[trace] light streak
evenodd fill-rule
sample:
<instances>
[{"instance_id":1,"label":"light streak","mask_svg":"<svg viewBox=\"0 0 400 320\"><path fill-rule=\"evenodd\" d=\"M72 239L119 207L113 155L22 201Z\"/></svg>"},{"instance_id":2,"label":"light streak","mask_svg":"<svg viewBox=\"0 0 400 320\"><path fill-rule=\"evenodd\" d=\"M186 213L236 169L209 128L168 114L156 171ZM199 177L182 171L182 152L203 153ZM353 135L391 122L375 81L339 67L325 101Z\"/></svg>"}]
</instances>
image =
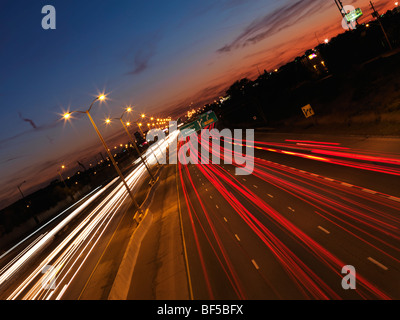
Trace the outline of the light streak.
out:
<instances>
[{"instance_id":1,"label":"light streak","mask_svg":"<svg viewBox=\"0 0 400 320\"><path fill-rule=\"evenodd\" d=\"M106 186L95 190L81 200L79 206L64 218L54 227L46 233L41 235L24 249L0 271L0 285L5 283L9 278L17 276L20 270L24 267L47 246L54 240L55 236L67 226L79 215L99 198L103 194L107 194L94 209L87 213L84 219L65 236L37 265L13 290L7 299L61 299L78 273L82 268L92 252L101 239L111 222L116 216L122 206L128 199L128 192L121 181L115 187L109 190L119 178L116 178ZM131 190L137 188L146 176L147 172L144 165L141 163L126 176L126 181ZM43 285L47 275L41 272L46 265L51 265L56 271L56 290L50 290ZM166 150L176 133L169 136L147 150L144 156L150 158L153 153L160 154ZM59 218L68 211L64 211L50 221L51 222ZM6 254L18 247L13 246ZM152 164L156 163L154 156Z\"/></svg>"}]
</instances>

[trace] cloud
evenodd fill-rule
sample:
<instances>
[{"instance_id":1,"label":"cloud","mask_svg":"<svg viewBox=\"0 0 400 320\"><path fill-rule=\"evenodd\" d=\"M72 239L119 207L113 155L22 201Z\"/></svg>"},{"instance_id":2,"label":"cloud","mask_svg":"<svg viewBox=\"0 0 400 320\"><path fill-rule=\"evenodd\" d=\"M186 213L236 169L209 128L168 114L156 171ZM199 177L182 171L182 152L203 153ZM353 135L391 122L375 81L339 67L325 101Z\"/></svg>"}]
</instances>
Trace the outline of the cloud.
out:
<instances>
[{"instance_id":1,"label":"cloud","mask_svg":"<svg viewBox=\"0 0 400 320\"><path fill-rule=\"evenodd\" d=\"M290 27L308 18L313 14L319 11L322 11L325 6L329 5L326 1L316 0L304 0L302 1L297 1L289 3L269 13L264 16L253 21L230 43L218 49L217 52L221 54L229 52L233 50L256 44L261 41L278 33L285 29Z\"/></svg>"},{"instance_id":2,"label":"cloud","mask_svg":"<svg viewBox=\"0 0 400 320\"><path fill-rule=\"evenodd\" d=\"M35 123L34 124L33 120L25 118L24 119L22 115L19 111L18 113L19 117L24 121L30 123L31 126L35 129L37 129L37 127Z\"/></svg>"},{"instance_id":3,"label":"cloud","mask_svg":"<svg viewBox=\"0 0 400 320\"><path fill-rule=\"evenodd\" d=\"M23 155L19 156L17 156L6 159L0 162L2 164L4 164L15 160L21 158L26 157Z\"/></svg>"},{"instance_id":4,"label":"cloud","mask_svg":"<svg viewBox=\"0 0 400 320\"><path fill-rule=\"evenodd\" d=\"M148 64L151 58L154 54L154 52L145 52L149 50L143 49L141 49L135 54L133 64L133 69L126 74L130 75L136 75L141 73L148 68Z\"/></svg>"},{"instance_id":5,"label":"cloud","mask_svg":"<svg viewBox=\"0 0 400 320\"><path fill-rule=\"evenodd\" d=\"M156 53L157 45L161 38L161 32L155 32L154 34L148 35L147 39L135 41L131 48L136 48L131 50L130 50L124 55L124 59L129 66L130 70L125 74L130 75L135 75L139 74L143 72L149 68L149 63ZM132 51L134 52L132 60Z\"/></svg>"},{"instance_id":6,"label":"cloud","mask_svg":"<svg viewBox=\"0 0 400 320\"><path fill-rule=\"evenodd\" d=\"M32 128L16 134L12 136L1 139L0 140L0 146L4 148L4 145L13 141L26 135L30 135L34 132L38 132L43 131L54 128L59 125L63 124L64 122L59 119L45 124L40 125L36 125L31 119L26 119L22 118L22 116L19 111L18 113L21 119L27 122L29 122L32 127Z\"/></svg>"}]
</instances>

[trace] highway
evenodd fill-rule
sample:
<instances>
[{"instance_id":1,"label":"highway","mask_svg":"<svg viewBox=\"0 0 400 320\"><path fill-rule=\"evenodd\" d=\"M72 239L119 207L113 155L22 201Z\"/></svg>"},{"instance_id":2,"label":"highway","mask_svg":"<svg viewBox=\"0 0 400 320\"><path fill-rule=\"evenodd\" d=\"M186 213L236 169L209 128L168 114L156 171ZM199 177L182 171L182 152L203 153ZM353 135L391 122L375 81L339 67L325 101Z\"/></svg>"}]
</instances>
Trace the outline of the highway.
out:
<instances>
[{"instance_id":1,"label":"highway","mask_svg":"<svg viewBox=\"0 0 400 320\"><path fill-rule=\"evenodd\" d=\"M377 150L384 145L378 143L375 148L355 148L358 137L345 140L332 136L329 141L291 138L276 136L272 140L268 134L256 134L255 168L251 175L235 176L235 165L176 165L174 170L169 167L170 175L176 175L176 179L167 179L161 187L159 202L153 213L163 216L159 221L162 237L152 232L145 239L147 255L141 250L130 294L130 299L172 299L184 291L186 299L335 299L400 299L400 248L400 203L398 182L399 154ZM181 236L181 254L166 255L165 251L150 245ZM343 266L353 266L355 270L356 289L343 289L342 280L348 273L342 273ZM181 272L167 273L171 259L177 265L186 267L187 280ZM168 230L161 220L174 221L174 234L165 235ZM178 195L174 197L164 191L175 187L177 182ZM176 231L179 226L179 215L182 223L180 233ZM146 288L154 288L144 295ZM168 292L165 287L175 289ZM153 270L145 269L151 265ZM181 292L176 289L180 284Z\"/></svg>"},{"instance_id":2,"label":"highway","mask_svg":"<svg viewBox=\"0 0 400 320\"><path fill-rule=\"evenodd\" d=\"M131 203L127 190L118 177L107 185L97 188L70 208L61 213L18 244L11 248L1 256L0 283L0 299L15 300L105 299L111 287L129 237L136 226L133 218L137 216L138 212ZM124 177L132 193L139 194L143 184L149 178L143 163L136 164L135 168ZM151 167L156 164L156 157L161 157L161 148L166 148L168 139L160 143L160 149L154 145L147 150L145 157Z\"/></svg>"},{"instance_id":3,"label":"highway","mask_svg":"<svg viewBox=\"0 0 400 320\"><path fill-rule=\"evenodd\" d=\"M168 164L160 167L159 176L153 199L148 208L153 217L153 221L142 242L127 296L127 300L190 299L255 300L400 299L400 188L399 184L400 164L400 150L396 150L396 140L386 142L355 137L274 135L258 132L254 143L254 170L248 175L235 175L236 164ZM130 236L136 227L132 219L133 209L122 183L118 179L94 191L48 225L0 257L0 299L25 299L106 300ZM136 195L147 174L143 165L139 165L125 178ZM355 268L355 289L344 289L343 278L349 274L341 272L346 265ZM243 141L232 140L221 146L220 156L229 144L243 145ZM160 150L165 150L175 136L171 134Z\"/></svg>"}]
</instances>

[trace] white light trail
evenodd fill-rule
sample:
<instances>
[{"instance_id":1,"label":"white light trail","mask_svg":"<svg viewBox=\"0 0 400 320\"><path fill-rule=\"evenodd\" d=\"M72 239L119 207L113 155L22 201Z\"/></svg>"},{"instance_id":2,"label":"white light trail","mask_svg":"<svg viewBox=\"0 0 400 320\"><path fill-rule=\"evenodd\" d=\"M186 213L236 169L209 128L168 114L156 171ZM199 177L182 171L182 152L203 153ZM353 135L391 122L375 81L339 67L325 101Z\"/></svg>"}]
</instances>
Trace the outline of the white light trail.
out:
<instances>
[{"instance_id":1,"label":"white light trail","mask_svg":"<svg viewBox=\"0 0 400 320\"><path fill-rule=\"evenodd\" d=\"M128 199L128 192L121 181L115 188L111 190L105 198L75 227L64 238L38 265L12 292L7 299L61 299L74 279L105 232L110 223ZM62 230L120 178L116 178L106 186L98 190L94 190L83 202L73 211L53 228L36 239L23 250L0 271L0 286L12 277L17 276L20 270L50 243L58 233ZM143 163L140 163L125 179L130 189L134 191L146 177L147 171ZM159 157L165 152L170 142L178 134L172 133L167 138L152 146L146 151L145 156L150 159L154 159L150 164L155 164L154 153ZM41 271L50 264L56 272L54 279L57 287L52 291L44 286L49 277ZM64 211L51 221L66 213ZM17 247L20 243L6 253Z\"/></svg>"}]
</instances>

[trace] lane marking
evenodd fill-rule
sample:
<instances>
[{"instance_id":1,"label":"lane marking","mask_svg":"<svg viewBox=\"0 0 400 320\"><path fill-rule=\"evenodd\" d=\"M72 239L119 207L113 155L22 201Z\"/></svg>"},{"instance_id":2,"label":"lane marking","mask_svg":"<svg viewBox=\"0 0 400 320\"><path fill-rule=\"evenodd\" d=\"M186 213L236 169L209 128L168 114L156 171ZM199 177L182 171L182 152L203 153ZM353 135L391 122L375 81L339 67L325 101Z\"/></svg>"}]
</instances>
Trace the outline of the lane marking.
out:
<instances>
[{"instance_id":1,"label":"lane marking","mask_svg":"<svg viewBox=\"0 0 400 320\"><path fill-rule=\"evenodd\" d=\"M341 182L342 185L348 187L353 187L353 185L343 182Z\"/></svg>"},{"instance_id":2,"label":"lane marking","mask_svg":"<svg viewBox=\"0 0 400 320\"><path fill-rule=\"evenodd\" d=\"M379 262L374 259L370 257L368 257L368 260L376 265L386 271L388 270L388 268Z\"/></svg>"},{"instance_id":3,"label":"lane marking","mask_svg":"<svg viewBox=\"0 0 400 320\"><path fill-rule=\"evenodd\" d=\"M327 177L324 177L324 179L332 182L335 180Z\"/></svg>"},{"instance_id":4,"label":"lane marking","mask_svg":"<svg viewBox=\"0 0 400 320\"><path fill-rule=\"evenodd\" d=\"M240 239L238 235L236 233L235 236L238 241L240 241Z\"/></svg>"},{"instance_id":5,"label":"lane marking","mask_svg":"<svg viewBox=\"0 0 400 320\"><path fill-rule=\"evenodd\" d=\"M251 261L254 266L258 271L259 267L254 259L251 260Z\"/></svg>"},{"instance_id":6,"label":"lane marking","mask_svg":"<svg viewBox=\"0 0 400 320\"><path fill-rule=\"evenodd\" d=\"M318 226L318 228L327 234L330 234L330 232L324 228L320 226Z\"/></svg>"},{"instance_id":7,"label":"lane marking","mask_svg":"<svg viewBox=\"0 0 400 320\"><path fill-rule=\"evenodd\" d=\"M362 189L362 191L372 194L376 194L377 192L372 190L366 189Z\"/></svg>"},{"instance_id":8,"label":"lane marking","mask_svg":"<svg viewBox=\"0 0 400 320\"><path fill-rule=\"evenodd\" d=\"M400 198L394 197L395 196L391 196L387 198L395 201L400 202Z\"/></svg>"},{"instance_id":9,"label":"lane marking","mask_svg":"<svg viewBox=\"0 0 400 320\"><path fill-rule=\"evenodd\" d=\"M194 300L193 289L191 279L191 275L189 265L187 249L186 243L183 226L182 212L181 209L179 192L178 183L178 165L176 165L176 185L177 193L178 207L179 215L180 227L183 249L185 264L186 273L188 285L189 297L190 300Z\"/></svg>"}]
</instances>

